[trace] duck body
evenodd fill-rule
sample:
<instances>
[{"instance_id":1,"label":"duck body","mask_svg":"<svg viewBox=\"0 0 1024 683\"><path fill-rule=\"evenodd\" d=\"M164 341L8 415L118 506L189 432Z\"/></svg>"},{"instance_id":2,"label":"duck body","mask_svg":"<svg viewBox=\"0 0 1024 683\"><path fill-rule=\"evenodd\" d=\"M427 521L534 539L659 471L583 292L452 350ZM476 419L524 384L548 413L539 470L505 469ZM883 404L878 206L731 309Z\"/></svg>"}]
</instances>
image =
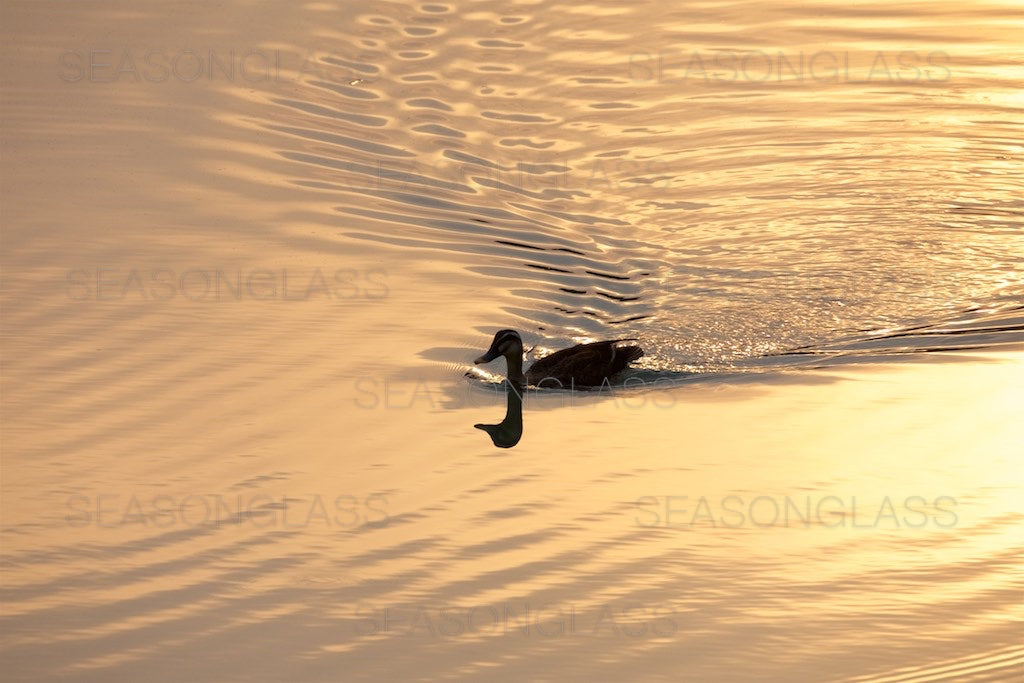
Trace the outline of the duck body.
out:
<instances>
[{"instance_id":1,"label":"duck body","mask_svg":"<svg viewBox=\"0 0 1024 683\"><path fill-rule=\"evenodd\" d=\"M487 363L502 355L507 360L509 381L520 386L533 386L547 388L599 387L609 382L609 378L624 370L629 363L642 357L644 351L637 345L619 345L636 339L629 338L581 344L555 352L537 361L524 373L522 369L524 348L519 334L513 330L507 329L497 331L488 352L474 360L476 364Z\"/></svg>"}]
</instances>

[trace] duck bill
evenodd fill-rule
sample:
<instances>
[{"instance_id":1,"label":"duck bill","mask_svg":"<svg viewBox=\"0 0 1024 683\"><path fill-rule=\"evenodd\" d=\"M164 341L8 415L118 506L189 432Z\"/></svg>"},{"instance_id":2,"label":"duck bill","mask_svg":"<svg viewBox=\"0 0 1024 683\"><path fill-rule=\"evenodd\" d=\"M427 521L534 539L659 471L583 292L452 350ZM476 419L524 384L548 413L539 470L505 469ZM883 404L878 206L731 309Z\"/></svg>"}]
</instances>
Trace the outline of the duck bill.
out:
<instances>
[{"instance_id":1,"label":"duck bill","mask_svg":"<svg viewBox=\"0 0 1024 683\"><path fill-rule=\"evenodd\" d=\"M493 360L499 356L500 352L494 349L490 349L484 354L480 356L474 360L474 364L480 364L487 363Z\"/></svg>"}]
</instances>

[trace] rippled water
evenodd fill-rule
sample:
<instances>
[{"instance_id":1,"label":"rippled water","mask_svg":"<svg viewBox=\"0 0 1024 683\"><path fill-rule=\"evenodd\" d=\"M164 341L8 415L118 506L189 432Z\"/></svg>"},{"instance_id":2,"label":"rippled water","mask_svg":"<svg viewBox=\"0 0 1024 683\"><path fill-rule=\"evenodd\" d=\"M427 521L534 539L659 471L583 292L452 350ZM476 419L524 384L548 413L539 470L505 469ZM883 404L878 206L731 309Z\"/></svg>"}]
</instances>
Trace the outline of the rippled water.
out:
<instances>
[{"instance_id":1,"label":"rippled water","mask_svg":"<svg viewBox=\"0 0 1024 683\"><path fill-rule=\"evenodd\" d=\"M3 8L3 667L13 680L363 680L514 680L1006 680L1019 670L1021 565L1018 391L1024 330L1024 205L1021 10L1015 2L968 3L506 3L184 4L173 10L13 2ZM647 354L629 376L646 386L608 395L529 394L520 408L493 385L463 377L497 328L518 328L533 356L583 340L638 336ZM473 425L500 422L519 424L514 451L497 451ZM505 371L502 361L475 374L491 381Z\"/></svg>"},{"instance_id":2,"label":"rippled water","mask_svg":"<svg viewBox=\"0 0 1024 683\"><path fill-rule=\"evenodd\" d=\"M359 17L349 62L326 62L350 71L352 86L308 79L291 98L276 98L255 124L275 133L297 185L324 190L345 236L424 250L421 258L471 260L469 269L508 291L496 301L504 319L553 343L572 337L644 333L651 367L705 368L857 331L926 321L959 309L1021 301L1020 96L1002 42L1013 25L984 25L984 40L948 36L927 17L866 10L844 17L840 6L821 5L821 27L794 8L762 9L756 19L735 8L713 4L700 10L655 9L642 39L623 29L635 20L626 9L592 12L553 7L527 15L478 12L453 20L454 8L440 7ZM838 44L834 38L840 21L850 36ZM772 25L779 36L767 38L763 25Z\"/></svg>"}]
</instances>

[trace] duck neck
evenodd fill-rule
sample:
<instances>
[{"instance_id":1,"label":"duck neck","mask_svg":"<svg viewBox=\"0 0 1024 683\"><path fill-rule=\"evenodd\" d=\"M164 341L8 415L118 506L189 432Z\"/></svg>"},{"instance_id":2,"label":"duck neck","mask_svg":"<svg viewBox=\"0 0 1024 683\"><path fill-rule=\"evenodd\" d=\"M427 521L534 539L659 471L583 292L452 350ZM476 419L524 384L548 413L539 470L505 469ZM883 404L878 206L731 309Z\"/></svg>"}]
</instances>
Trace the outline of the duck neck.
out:
<instances>
[{"instance_id":1,"label":"duck neck","mask_svg":"<svg viewBox=\"0 0 1024 683\"><path fill-rule=\"evenodd\" d=\"M507 375L508 380L513 383L521 386L525 386L527 382L526 378L523 372L523 350L520 348L513 350L506 355L507 365L508 370Z\"/></svg>"}]
</instances>

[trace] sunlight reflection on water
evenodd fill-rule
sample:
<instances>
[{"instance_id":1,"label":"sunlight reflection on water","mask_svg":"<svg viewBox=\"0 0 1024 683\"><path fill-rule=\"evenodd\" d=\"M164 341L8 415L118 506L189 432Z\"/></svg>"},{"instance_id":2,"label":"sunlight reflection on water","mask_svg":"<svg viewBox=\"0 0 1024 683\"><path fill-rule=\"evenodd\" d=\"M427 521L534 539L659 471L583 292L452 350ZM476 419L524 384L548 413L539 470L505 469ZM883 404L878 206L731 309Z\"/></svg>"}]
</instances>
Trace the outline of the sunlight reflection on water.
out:
<instances>
[{"instance_id":1,"label":"sunlight reflection on water","mask_svg":"<svg viewBox=\"0 0 1024 683\"><path fill-rule=\"evenodd\" d=\"M186 6L178 11L11 4L4 15L4 173L3 332L3 670L23 680L370 680L516 680L820 680L997 679L1009 677L1020 655L1019 410L1024 195L1018 11L995 1L964 4L784 3L457 5L433 3ZM640 336L646 355L613 392L531 392L510 412L498 365L463 376L497 328L518 328L534 358L577 341Z\"/></svg>"}]
</instances>

